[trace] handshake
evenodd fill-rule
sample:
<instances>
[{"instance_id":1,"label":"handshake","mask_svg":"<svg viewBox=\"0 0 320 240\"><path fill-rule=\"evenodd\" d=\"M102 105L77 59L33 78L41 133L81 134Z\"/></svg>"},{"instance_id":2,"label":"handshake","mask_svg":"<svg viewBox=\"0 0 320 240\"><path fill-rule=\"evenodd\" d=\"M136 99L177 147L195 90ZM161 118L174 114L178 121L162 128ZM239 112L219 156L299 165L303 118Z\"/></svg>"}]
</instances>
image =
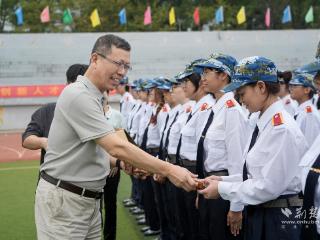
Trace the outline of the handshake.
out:
<instances>
[{"instance_id":1,"label":"handshake","mask_svg":"<svg viewBox=\"0 0 320 240\"><path fill-rule=\"evenodd\" d=\"M203 194L205 198L215 199L219 197L218 188L218 182L222 180L220 176L211 176L204 179L198 179L196 174L192 173L188 170L179 166L171 164L168 164L168 172L163 174L154 174L142 169L137 168L125 162L121 161L120 167L126 174L131 175L137 178L141 179L145 179L149 176L153 176L154 180L160 183L164 183L167 179L171 181L175 186L182 188L187 191L193 191L197 190L201 194Z\"/></svg>"}]
</instances>

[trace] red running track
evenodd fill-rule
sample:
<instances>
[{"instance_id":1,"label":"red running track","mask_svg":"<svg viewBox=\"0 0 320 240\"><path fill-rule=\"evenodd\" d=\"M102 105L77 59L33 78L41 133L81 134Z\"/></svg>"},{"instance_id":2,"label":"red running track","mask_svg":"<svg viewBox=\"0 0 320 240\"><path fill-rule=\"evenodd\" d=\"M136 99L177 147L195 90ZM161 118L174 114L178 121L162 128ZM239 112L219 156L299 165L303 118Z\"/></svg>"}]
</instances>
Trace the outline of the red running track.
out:
<instances>
[{"instance_id":1,"label":"red running track","mask_svg":"<svg viewBox=\"0 0 320 240\"><path fill-rule=\"evenodd\" d=\"M40 159L40 150L29 150L22 147L22 144L21 133L1 133L0 136L0 162L6 162L21 161L36 160Z\"/></svg>"}]
</instances>

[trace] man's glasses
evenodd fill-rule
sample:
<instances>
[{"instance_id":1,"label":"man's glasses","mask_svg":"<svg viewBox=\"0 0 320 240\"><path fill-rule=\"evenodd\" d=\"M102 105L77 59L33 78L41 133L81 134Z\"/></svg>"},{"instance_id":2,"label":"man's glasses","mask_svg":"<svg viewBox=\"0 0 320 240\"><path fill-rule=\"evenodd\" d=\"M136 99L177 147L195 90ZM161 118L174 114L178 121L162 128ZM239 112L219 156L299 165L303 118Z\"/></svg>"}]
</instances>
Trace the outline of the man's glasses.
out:
<instances>
[{"instance_id":1,"label":"man's glasses","mask_svg":"<svg viewBox=\"0 0 320 240\"><path fill-rule=\"evenodd\" d=\"M123 62L116 61L111 59L100 53L96 52L96 54L100 56L110 62L114 64L119 68L124 69L126 72L130 70L131 72L132 68L130 65L129 65Z\"/></svg>"}]
</instances>

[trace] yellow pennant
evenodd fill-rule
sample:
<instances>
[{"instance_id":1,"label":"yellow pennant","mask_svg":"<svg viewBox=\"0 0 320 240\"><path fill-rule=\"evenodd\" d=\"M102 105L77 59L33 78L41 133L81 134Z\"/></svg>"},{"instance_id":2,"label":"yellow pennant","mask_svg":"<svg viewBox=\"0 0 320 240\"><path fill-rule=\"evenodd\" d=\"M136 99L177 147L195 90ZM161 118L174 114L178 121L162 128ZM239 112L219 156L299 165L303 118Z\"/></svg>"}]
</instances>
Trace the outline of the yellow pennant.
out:
<instances>
[{"instance_id":1,"label":"yellow pennant","mask_svg":"<svg viewBox=\"0 0 320 240\"><path fill-rule=\"evenodd\" d=\"M90 17L91 23L93 28L94 27L101 25L100 19L99 17L98 10L96 9L94 9L91 14Z\"/></svg>"},{"instance_id":2,"label":"yellow pennant","mask_svg":"<svg viewBox=\"0 0 320 240\"><path fill-rule=\"evenodd\" d=\"M175 16L175 12L174 7L171 7L171 8L169 12L169 25L174 25L176 21Z\"/></svg>"},{"instance_id":3,"label":"yellow pennant","mask_svg":"<svg viewBox=\"0 0 320 240\"><path fill-rule=\"evenodd\" d=\"M246 7L242 6L237 14L237 22L239 25L247 21L246 20L245 8Z\"/></svg>"}]
</instances>

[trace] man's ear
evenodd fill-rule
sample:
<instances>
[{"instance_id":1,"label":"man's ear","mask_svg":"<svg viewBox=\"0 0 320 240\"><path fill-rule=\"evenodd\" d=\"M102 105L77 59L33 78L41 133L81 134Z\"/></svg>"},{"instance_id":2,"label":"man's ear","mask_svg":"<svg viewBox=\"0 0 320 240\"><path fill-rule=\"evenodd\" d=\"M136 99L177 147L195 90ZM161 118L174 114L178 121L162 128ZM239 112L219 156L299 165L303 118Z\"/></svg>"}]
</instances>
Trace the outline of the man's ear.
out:
<instances>
[{"instance_id":1,"label":"man's ear","mask_svg":"<svg viewBox=\"0 0 320 240\"><path fill-rule=\"evenodd\" d=\"M98 59L98 55L96 53L92 53L90 59L90 64L96 65L94 64L96 64Z\"/></svg>"}]
</instances>

